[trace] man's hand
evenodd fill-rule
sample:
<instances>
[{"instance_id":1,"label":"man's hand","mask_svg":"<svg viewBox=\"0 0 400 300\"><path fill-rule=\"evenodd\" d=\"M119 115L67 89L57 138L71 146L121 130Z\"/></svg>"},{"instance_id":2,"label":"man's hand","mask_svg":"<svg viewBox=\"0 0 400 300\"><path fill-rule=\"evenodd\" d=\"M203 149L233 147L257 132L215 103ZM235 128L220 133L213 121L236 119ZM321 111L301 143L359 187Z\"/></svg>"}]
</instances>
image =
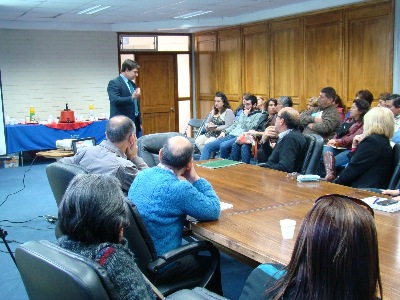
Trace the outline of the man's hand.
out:
<instances>
[{"instance_id":1,"label":"man's hand","mask_svg":"<svg viewBox=\"0 0 400 300\"><path fill-rule=\"evenodd\" d=\"M137 156L138 149L137 144L137 139L135 134L133 134L132 138L132 142L128 147L125 154L129 160L131 160Z\"/></svg>"},{"instance_id":2,"label":"man's hand","mask_svg":"<svg viewBox=\"0 0 400 300\"><path fill-rule=\"evenodd\" d=\"M244 115L247 116L248 116L251 111L251 109L244 109L243 112Z\"/></svg>"},{"instance_id":3,"label":"man's hand","mask_svg":"<svg viewBox=\"0 0 400 300\"><path fill-rule=\"evenodd\" d=\"M191 168L184 171L184 172L181 176L185 178L185 179L191 183L195 182L197 180L201 178L197 175L197 174L194 168L194 164L192 162L191 167Z\"/></svg>"},{"instance_id":4,"label":"man's hand","mask_svg":"<svg viewBox=\"0 0 400 300\"><path fill-rule=\"evenodd\" d=\"M136 89L132 94L132 99L135 99L139 97L141 93L140 89L138 86Z\"/></svg>"}]
</instances>

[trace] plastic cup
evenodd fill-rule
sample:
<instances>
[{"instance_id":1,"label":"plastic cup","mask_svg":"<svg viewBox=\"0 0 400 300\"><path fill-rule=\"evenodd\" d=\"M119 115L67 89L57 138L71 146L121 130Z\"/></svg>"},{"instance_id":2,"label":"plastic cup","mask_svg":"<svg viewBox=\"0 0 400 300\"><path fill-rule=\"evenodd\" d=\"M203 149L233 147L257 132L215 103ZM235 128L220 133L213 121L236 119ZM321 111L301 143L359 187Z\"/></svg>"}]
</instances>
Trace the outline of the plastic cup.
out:
<instances>
[{"instance_id":1,"label":"plastic cup","mask_svg":"<svg viewBox=\"0 0 400 300\"><path fill-rule=\"evenodd\" d=\"M292 239L294 235L295 225L296 227L296 222L295 220L287 219L282 219L284 220L280 220L281 230L283 239Z\"/></svg>"}]
</instances>

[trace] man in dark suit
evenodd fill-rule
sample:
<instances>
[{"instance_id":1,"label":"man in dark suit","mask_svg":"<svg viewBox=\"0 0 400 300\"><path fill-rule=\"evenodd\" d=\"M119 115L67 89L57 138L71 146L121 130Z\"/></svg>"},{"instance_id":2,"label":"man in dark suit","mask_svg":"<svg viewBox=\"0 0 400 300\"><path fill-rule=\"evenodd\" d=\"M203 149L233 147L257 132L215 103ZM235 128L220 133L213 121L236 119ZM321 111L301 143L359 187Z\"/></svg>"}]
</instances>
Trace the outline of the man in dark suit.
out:
<instances>
[{"instance_id":1,"label":"man in dark suit","mask_svg":"<svg viewBox=\"0 0 400 300\"><path fill-rule=\"evenodd\" d=\"M295 172L299 170L303 162L307 148L307 143L305 138L299 130L300 121L299 120L299 113L294 109L290 107L284 107L277 114L277 118L275 122L275 133L270 128L269 135L272 138L277 138L276 145L272 145L267 141L269 147L273 148L271 155L269 157L267 162L261 165L263 167L288 172Z\"/></svg>"},{"instance_id":2,"label":"man in dark suit","mask_svg":"<svg viewBox=\"0 0 400 300\"><path fill-rule=\"evenodd\" d=\"M117 78L110 80L107 89L110 102L110 118L119 115L124 115L132 119L136 127L136 135L138 139L142 132L141 128L142 122L141 118L139 96L140 98L140 88L135 85L134 81L138 75L138 71L140 67L138 63L130 59L128 59L123 62L120 75Z\"/></svg>"}]
</instances>

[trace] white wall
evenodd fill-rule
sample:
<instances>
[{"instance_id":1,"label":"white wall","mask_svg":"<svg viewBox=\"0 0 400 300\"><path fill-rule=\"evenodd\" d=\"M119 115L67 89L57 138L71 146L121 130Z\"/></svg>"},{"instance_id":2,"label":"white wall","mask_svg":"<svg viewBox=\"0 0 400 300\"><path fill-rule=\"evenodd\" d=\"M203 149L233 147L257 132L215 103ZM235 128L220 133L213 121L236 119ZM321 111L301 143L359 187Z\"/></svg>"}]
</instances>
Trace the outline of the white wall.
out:
<instances>
[{"instance_id":1,"label":"white wall","mask_svg":"<svg viewBox=\"0 0 400 300\"><path fill-rule=\"evenodd\" d=\"M59 116L61 110L65 108L65 103L69 103L69 108L75 111L75 115L80 114L88 115L88 107L90 103L94 104L96 116L104 112L109 115L109 103L106 89L109 80L118 75L118 60L117 33L113 32L46 31L42 30L16 30L0 29L0 67L2 74L4 105L4 114L20 120L29 114L29 107L34 105L37 117L41 120L47 120L47 115Z\"/></svg>"}]
</instances>

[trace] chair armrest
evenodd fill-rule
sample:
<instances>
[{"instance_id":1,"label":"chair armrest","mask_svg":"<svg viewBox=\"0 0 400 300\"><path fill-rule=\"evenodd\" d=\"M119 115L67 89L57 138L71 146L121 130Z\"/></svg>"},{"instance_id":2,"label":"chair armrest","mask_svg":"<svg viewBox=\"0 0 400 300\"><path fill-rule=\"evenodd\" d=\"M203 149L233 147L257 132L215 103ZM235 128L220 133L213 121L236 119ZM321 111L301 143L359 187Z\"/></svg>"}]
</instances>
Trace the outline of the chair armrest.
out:
<instances>
[{"instance_id":1,"label":"chair armrest","mask_svg":"<svg viewBox=\"0 0 400 300\"><path fill-rule=\"evenodd\" d=\"M196 254L201 251L206 251L210 252L211 256L213 257L219 254L218 250L214 247L212 243L208 241L197 241L187 244L183 245L177 248L167 252L160 256L154 261L149 263L147 267L149 271L153 273L157 273L161 269L167 265L181 258L191 254Z\"/></svg>"}]
</instances>

